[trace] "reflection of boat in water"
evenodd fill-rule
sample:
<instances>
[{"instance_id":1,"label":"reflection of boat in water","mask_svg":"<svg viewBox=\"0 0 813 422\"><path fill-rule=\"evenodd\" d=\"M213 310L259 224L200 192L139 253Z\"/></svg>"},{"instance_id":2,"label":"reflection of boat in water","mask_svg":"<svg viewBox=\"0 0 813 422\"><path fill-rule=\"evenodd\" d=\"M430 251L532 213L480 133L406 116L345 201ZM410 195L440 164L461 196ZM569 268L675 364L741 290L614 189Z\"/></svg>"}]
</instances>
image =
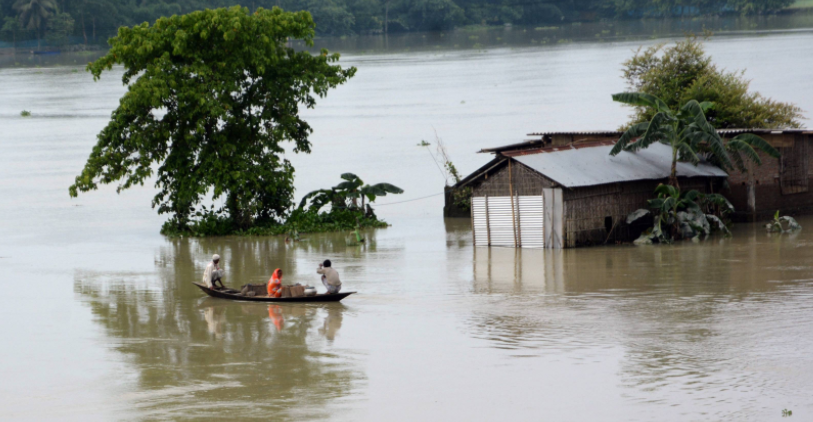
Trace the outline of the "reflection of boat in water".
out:
<instances>
[{"instance_id":1,"label":"reflection of boat in water","mask_svg":"<svg viewBox=\"0 0 813 422\"><path fill-rule=\"evenodd\" d=\"M304 324L304 326L311 326L311 322L320 315L324 315L324 320L318 328L318 333L331 341L334 340L342 326L343 316L346 306L337 302L280 304L274 303L263 304L259 303L228 301L223 301L208 297L199 302L198 308L202 311L209 332L219 337L227 331L226 324L228 319L233 323L244 322L248 320L256 320L256 317L269 318L278 332L286 331L286 323L289 327L287 331L294 325ZM228 311L230 316L226 316Z\"/></svg>"},{"instance_id":2,"label":"reflection of boat in water","mask_svg":"<svg viewBox=\"0 0 813 422\"><path fill-rule=\"evenodd\" d=\"M264 296L243 296L237 290L231 289L224 289L218 290L212 289L200 283L193 283L207 294L212 297L242 301L273 302L297 303L306 302L337 302L356 292L348 292L332 294L327 293L323 294L318 294L314 296L307 296L280 298L275 298Z\"/></svg>"}]
</instances>

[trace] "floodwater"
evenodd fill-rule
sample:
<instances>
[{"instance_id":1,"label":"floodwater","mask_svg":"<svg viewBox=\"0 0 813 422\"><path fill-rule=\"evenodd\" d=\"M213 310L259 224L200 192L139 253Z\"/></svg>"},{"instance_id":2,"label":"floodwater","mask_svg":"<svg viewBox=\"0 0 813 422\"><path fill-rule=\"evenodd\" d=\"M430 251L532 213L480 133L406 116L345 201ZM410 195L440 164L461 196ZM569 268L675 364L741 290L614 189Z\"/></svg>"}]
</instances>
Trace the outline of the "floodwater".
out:
<instances>
[{"instance_id":1,"label":"floodwater","mask_svg":"<svg viewBox=\"0 0 813 422\"><path fill-rule=\"evenodd\" d=\"M117 70L96 83L78 66L0 69L0 261L5 289L0 298L3 350L0 362L0 407L5 420L181 420L186 419L357 420L758 421L780 420L783 408L792 410L794 420L813 420L813 218L799 219L805 229L796 235L768 236L758 225L736 225L733 238L650 247L604 247L559 251L472 248L469 222L441 219L443 178L420 140L444 139L453 160L465 174L489 159L474 152L481 148L520 141L532 131L610 129L622 124L628 111L610 101L610 94L624 90L619 69L632 50L651 40L389 54L346 54L342 62L359 67L358 76L305 114L315 129L312 155L289 155L297 169L297 194L336 183L341 172L355 172L367 182L390 182L405 189L402 196L380 198L377 210L393 227L366 233L366 245L348 248L343 234L314 234L293 245L280 238L165 239L158 232L163 219L148 206L154 192L150 184L116 195L113 185L71 200L66 192L123 91ZM707 46L718 64L729 69L746 69L754 89L813 112L813 32L799 31L713 38ZM284 269L286 282L317 283L316 264L329 257L341 273L345 290L359 291L340 304L271 306L209 299L193 285L213 253L222 254L229 285L265 282L276 266Z\"/></svg>"}]
</instances>

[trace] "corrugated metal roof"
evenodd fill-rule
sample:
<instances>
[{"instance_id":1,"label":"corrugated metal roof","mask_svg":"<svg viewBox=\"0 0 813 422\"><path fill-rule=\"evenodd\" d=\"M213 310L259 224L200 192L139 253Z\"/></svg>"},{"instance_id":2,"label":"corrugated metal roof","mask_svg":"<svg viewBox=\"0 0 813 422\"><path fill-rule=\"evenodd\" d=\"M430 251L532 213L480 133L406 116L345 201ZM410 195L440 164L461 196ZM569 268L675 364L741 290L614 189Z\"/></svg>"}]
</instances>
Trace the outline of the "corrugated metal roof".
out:
<instances>
[{"instance_id":1,"label":"corrugated metal roof","mask_svg":"<svg viewBox=\"0 0 813 422\"><path fill-rule=\"evenodd\" d=\"M730 128L728 129L718 129L718 133L722 134L757 133L767 134L796 133L809 133L811 129L776 129L754 128ZM552 136L556 135L575 136L618 136L620 137L623 131L606 131L569 131L547 132L536 132L527 134L527 136Z\"/></svg>"},{"instance_id":2,"label":"corrugated metal roof","mask_svg":"<svg viewBox=\"0 0 813 422\"><path fill-rule=\"evenodd\" d=\"M566 131L562 132L540 132L530 133L526 136L548 136L561 135L592 136L618 136L620 137L623 132L619 131Z\"/></svg>"},{"instance_id":3,"label":"corrugated metal roof","mask_svg":"<svg viewBox=\"0 0 813 422\"><path fill-rule=\"evenodd\" d=\"M731 128L727 129L717 129L718 134L723 135L727 135L747 133L762 134L772 134L795 133L801 133L808 134L813 133L810 129L762 129L750 128L752 129L744 128Z\"/></svg>"},{"instance_id":4,"label":"corrugated metal roof","mask_svg":"<svg viewBox=\"0 0 813 422\"><path fill-rule=\"evenodd\" d=\"M567 149L513 157L517 161L565 187L570 188L640 180L654 180L668 178L671 170L671 147L656 143L643 150L634 153L625 151L615 156L610 156L611 145L577 149ZM683 177L725 177L728 175L721 169L711 164L703 163L696 166L689 163L677 162L677 175Z\"/></svg>"},{"instance_id":5,"label":"corrugated metal roof","mask_svg":"<svg viewBox=\"0 0 813 422\"><path fill-rule=\"evenodd\" d=\"M777 129L731 128L729 129L719 129L718 133L723 136L728 136L746 133L763 134L761 135L791 133L813 134L813 129ZM624 133L620 131L563 131L559 132L537 132L528 134L528 136L536 136L547 137L560 135L567 136L598 136L619 137ZM530 148L540 144L544 145L542 138L513 144L490 148L481 149L479 153L500 153L504 151L525 148Z\"/></svg>"}]
</instances>

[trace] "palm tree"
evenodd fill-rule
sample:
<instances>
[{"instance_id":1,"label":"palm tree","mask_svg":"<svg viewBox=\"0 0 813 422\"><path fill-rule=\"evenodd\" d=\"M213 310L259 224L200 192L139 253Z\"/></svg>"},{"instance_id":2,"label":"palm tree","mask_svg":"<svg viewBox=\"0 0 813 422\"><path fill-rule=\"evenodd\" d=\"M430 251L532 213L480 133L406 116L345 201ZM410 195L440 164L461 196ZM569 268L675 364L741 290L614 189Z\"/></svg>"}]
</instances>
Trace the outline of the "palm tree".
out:
<instances>
[{"instance_id":1,"label":"palm tree","mask_svg":"<svg viewBox=\"0 0 813 422\"><path fill-rule=\"evenodd\" d=\"M57 9L57 3L53 0L17 0L13 5L14 10L19 13L20 20L27 29L32 29L37 31L38 45L38 49L40 46L40 37L42 29L45 28L45 24L47 20Z\"/></svg>"},{"instance_id":2,"label":"palm tree","mask_svg":"<svg viewBox=\"0 0 813 422\"><path fill-rule=\"evenodd\" d=\"M701 161L701 157L713 162L727 171L735 169L746 172L745 159L760 165L761 161L755 147L774 157L779 157L779 152L759 136L752 134L742 134L735 137L725 144L713 126L706 120L705 112L714 105L708 102L699 103L695 100L690 100L677 111L673 111L658 97L641 93L621 93L612 95L614 101L632 105L655 108L656 112L650 121L636 124L629 128L619 139L609 154L616 155L622 151L636 151L647 147L657 141L672 148L672 160L669 185L679 188L676 172L677 160L690 162L696 165Z\"/></svg>"}]
</instances>

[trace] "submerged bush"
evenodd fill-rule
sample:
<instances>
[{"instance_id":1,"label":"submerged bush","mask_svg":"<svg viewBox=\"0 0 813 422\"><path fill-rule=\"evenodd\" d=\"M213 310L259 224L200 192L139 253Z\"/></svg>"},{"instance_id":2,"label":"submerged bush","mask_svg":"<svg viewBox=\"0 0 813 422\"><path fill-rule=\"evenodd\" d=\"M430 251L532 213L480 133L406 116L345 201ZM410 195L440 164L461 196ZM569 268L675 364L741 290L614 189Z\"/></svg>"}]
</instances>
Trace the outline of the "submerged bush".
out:
<instances>
[{"instance_id":1,"label":"submerged bush","mask_svg":"<svg viewBox=\"0 0 813 422\"><path fill-rule=\"evenodd\" d=\"M31 116L31 112L26 110L24 110L19 114L23 117L27 117Z\"/></svg>"},{"instance_id":2,"label":"submerged bush","mask_svg":"<svg viewBox=\"0 0 813 422\"><path fill-rule=\"evenodd\" d=\"M204 237L211 236L242 235L263 236L288 235L295 238L302 233L349 231L359 228L386 228L389 224L373 216L366 216L362 211L347 209L336 209L329 212L320 212L296 209L290 215L284 223L271 222L263 224L259 224L244 230L235 229L232 219L227 214L210 211L202 214L200 218L181 226L175 220L169 220L162 225L161 233L170 237L179 236Z\"/></svg>"}]
</instances>

